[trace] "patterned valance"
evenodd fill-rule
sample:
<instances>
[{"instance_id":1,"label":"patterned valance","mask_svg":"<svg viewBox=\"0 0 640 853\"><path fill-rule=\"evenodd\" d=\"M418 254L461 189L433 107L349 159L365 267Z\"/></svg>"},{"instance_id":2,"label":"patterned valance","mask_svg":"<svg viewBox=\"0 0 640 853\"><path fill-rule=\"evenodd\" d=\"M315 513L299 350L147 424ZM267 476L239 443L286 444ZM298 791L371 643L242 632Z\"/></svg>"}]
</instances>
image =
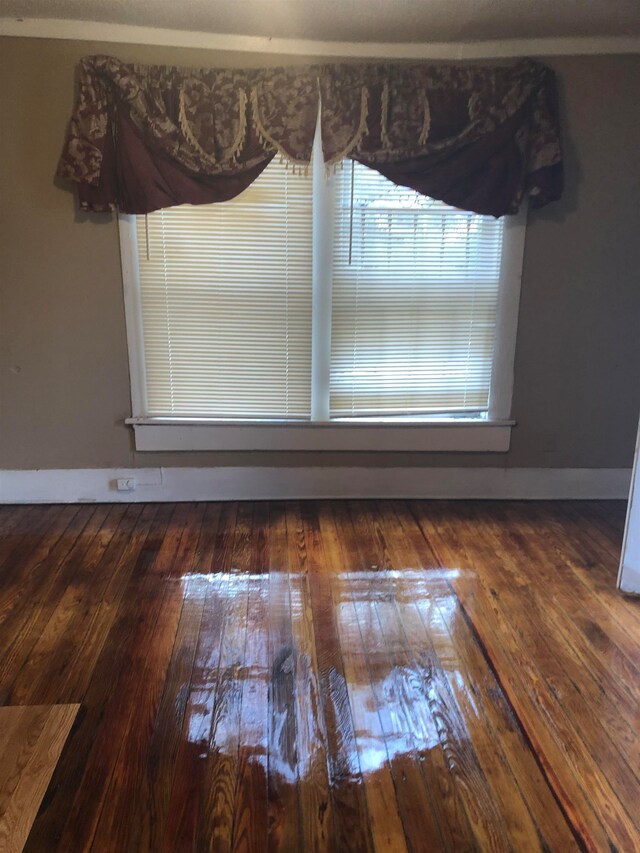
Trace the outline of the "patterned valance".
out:
<instances>
[{"instance_id":1,"label":"patterned valance","mask_svg":"<svg viewBox=\"0 0 640 853\"><path fill-rule=\"evenodd\" d=\"M257 177L277 152L300 169L309 165L319 110L325 163L331 166L348 156L374 168L392 180L459 207L496 216L517 211L526 192L537 207L559 198L562 186L562 164L554 72L529 59L512 66L344 64L263 69L189 69L125 64L112 57L94 56L81 61L79 92L57 174L78 182L81 208L141 213L176 204L221 201L237 195Z\"/></svg>"}]
</instances>

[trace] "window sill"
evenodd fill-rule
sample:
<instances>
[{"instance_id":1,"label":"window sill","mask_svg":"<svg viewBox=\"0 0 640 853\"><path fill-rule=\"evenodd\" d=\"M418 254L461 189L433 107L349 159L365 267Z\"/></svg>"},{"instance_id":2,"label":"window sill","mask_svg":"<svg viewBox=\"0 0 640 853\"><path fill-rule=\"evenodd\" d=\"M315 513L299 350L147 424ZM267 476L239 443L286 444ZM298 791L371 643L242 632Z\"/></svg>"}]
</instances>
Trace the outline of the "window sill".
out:
<instances>
[{"instance_id":1,"label":"window sill","mask_svg":"<svg viewBox=\"0 0 640 853\"><path fill-rule=\"evenodd\" d=\"M161 418L129 418L126 422L134 427L136 450L141 451L354 451L502 452L509 451L512 421L477 419L438 419L405 421L365 422L344 421L327 423L257 422L219 422Z\"/></svg>"}]
</instances>

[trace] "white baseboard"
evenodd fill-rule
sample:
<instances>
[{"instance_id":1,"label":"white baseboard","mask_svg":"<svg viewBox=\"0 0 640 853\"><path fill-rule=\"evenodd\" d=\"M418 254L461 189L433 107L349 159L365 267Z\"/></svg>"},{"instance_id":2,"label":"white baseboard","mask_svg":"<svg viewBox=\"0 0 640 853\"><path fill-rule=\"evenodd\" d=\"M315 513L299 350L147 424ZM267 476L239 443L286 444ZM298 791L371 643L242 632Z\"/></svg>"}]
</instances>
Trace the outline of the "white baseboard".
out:
<instances>
[{"instance_id":1,"label":"white baseboard","mask_svg":"<svg viewBox=\"0 0 640 853\"><path fill-rule=\"evenodd\" d=\"M623 592L640 596L640 425L637 435L632 476L632 483L630 491L621 556L618 579L618 586Z\"/></svg>"},{"instance_id":2,"label":"white baseboard","mask_svg":"<svg viewBox=\"0 0 640 853\"><path fill-rule=\"evenodd\" d=\"M631 469L507 468L410 468L317 467L295 468L253 467L181 468L169 467L128 469L0 470L0 503L152 502L261 499L366 498L615 499L628 498ZM132 491L118 491L117 479L136 480Z\"/></svg>"}]
</instances>

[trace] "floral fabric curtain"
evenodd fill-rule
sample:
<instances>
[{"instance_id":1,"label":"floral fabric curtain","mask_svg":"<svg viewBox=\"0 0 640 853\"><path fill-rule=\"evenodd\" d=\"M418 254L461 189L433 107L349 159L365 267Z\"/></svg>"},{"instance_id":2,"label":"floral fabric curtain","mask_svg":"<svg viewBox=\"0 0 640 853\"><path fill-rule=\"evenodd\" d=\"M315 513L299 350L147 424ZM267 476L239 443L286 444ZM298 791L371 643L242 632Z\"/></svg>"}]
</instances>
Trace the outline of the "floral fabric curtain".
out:
<instances>
[{"instance_id":1,"label":"floral fabric curtain","mask_svg":"<svg viewBox=\"0 0 640 853\"><path fill-rule=\"evenodd\" d=\"M496 216L516 212L527 192L534 207L559 199L562 189L562 158L554 72L530 59L513 66L345 64L267 69L180 69L171 67L127 65L110 56L85 57L80 66L80 85L57 175L77 182L81 209L144 213L176 204L197 204L228 200L243 191L278 153L296 168L306 168L310 162L317 119L320 110L323 156L329 168L348 156L375 169L393 181L460 208Z\"/></svg>"}]
</instances>

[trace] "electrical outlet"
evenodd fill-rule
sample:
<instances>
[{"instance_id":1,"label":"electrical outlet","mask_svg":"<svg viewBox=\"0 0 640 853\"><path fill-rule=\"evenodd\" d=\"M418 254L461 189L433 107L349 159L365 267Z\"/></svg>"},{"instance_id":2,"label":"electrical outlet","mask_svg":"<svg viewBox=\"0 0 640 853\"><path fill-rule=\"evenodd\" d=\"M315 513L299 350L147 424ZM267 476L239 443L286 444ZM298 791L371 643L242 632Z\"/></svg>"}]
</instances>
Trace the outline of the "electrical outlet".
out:
<instances>
[{"instance_id":1,"label":"electrical outlet","mask_svg":"<svg viewBox=\"0 0 640 853\"><path fill-rule=\"evenodd\" d=\"M117 490L120 491L134 491L137 485L136 479L132 478L119 478L116 480Z\"/></svg>"}]
</instances>

